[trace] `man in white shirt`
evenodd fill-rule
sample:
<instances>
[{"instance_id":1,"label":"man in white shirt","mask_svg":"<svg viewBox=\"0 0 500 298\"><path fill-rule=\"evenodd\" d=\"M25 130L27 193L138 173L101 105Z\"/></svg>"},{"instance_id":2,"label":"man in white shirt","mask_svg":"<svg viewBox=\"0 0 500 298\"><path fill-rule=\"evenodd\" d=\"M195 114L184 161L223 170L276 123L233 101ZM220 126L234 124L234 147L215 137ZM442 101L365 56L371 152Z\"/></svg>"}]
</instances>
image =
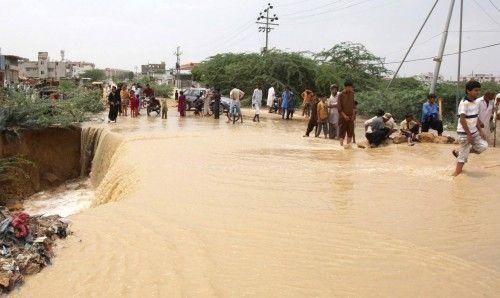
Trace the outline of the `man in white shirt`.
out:
<instances>
[{"instance_id":1,"label":"man in white shirt","mask_svg":"<svg viewBox=\"0 0 500 298\"><path fill-rule=\"evenodd\" d=\"M268 91L267 100L267 106L270 107L272 106L275 98L275 90L273 86L271 86Z\"/></svg>"},{"instance_id":2,"label":"man in white shirt","mask_svg":"<svg viewBox=\"0 0 500 298\"><path fill-rule=\"evenodd\" d=\"M339 118L338 107L338 86L334 85L331 85L330 89L331 91L331 95L327 101L327 105L329 110L329 138L332 139L338 138L339 131L338 122Z\"/></svg>"},{"instance_id":3,"label":"man in white shirt","mask_svg":"<svg viewBox=\"0 0 500 298\"><path fill-rule=\"evenodd\" d=\"M233 88L230 92L230 96L231 102L229 111L227 114L228 119L227 123L231 122L231 117L234 109L234 112L240 115L241 123L243 123L243 117L241 113L241 105L240 100L244 97L245 93L239 89L234 85L233 84Z\"/></svg>"},{"instance_id":4,"label":"man in white shirt","mask_svg":"<svg viewBox=\"0 0 500 298\"><path fill-rule=\"evenodd\" d=\"M252 99L252 107L253 107L255 111L255 115L253 119L253 122L260 122L260 106L261 108L263 94L260 85L257 85L253 92Z\"/></svg>"},{"instance_id":5,"label":"man in white shirt","mask_svg":"<svg viewBox=\"0 0 500 298\"><path fill-rule=\"evenodd\" d=\"M476 101L478 105L479 113L479 118L483 125L482 130L484 134L486 139L491 146L491 138L490 140L491 134L490 125L492 116L494 112L495 104L494 100L495 94L494 92L489 90L485 92L484 96L477 99Z\"/></svg>"}]
</instances>

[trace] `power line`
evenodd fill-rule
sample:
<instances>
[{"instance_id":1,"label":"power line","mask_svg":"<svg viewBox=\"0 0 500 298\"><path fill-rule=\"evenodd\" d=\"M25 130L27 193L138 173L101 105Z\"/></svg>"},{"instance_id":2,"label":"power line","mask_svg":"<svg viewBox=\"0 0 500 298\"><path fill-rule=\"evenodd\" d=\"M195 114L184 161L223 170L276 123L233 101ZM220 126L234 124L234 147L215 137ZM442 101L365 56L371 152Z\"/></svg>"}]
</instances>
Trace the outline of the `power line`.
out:
<instances>
[{"instance_id":1,"label":"power line","mask_svg":"<svg viewBox=\"0 0 500 298\"><path fill-rule=\"evenodd\" d=\"M488 48L498 46L500 45L500 42L496 43L474 48L462 51L462 54L465 53L471 52ZM432 57L418 58L404 61L407 62L412 62L423 61L436 58L434 56L430 56ZM381 63L384 65L394 64L398 64L402 62L400 61L391 61L393 62L389 62ZM459 52L456 52L452 53L445 54L442 56L450 56L459 54Z\"/></svg>"},{"instance_id":2,"label":"power line","mask_svg":"<svg viewBox=\"0 0 500 298\"><path fill-rule=\"evenodd\" d=\"M497 6L495 5L497 4L493 4L495 3L491 0L489 0L489 1L494 8L498 11L500 12L500 8Z\"/></svg>"},{"instance_id":3,"label":"power line","mask_svg":"<svg viewBox=\"0 0 500 298\"><path fill-rule=\"evenodd\" d=\"M483 12L485 14L495 23L500 26L500 23L488 13L488 11L481 6L476 0L473 0L474 2Z\"/></svg>"},{"instance_id":4,"label":"power line","mask_svg":"<svg viewBox=\"0 0 500 298\"><path fill-rule=\"evenodd\" d=\"M286 16L290 16L298 14L301 14L305 12L308 12L324 8L335 4L342 1L343 0L337 0L330 3L326 4L324 4L319 6L304 10L300 10L300 11L293 12L286 14L282 15L285 17Z\"/></svg>"},{"instance_id":5,"label":"power line","mask_svg":"<svg viewBox=\"0 0 500 298\"><path fill-rule=\"evenodd\" d=\"M356 3L348 3L349 5L347 6L336 8L322 12L306 15L302 15L294 16L297 18L308 18L317 16L322 15L335 13L340 11L345 10L358 5L366 3L370 1L375 1L373 0L366 0ZM303 24L308 23L306 24L314 23L318 22L318 20L314 21L312 21L308 19L308 20L300 22L294 21L287 22L287 24L295 24L293 25L299 24ZM383 4L378 6L376 7L378 7L386 5L387 4ZM354 12L359 14L359 11Z\"/></svg>"}]
</instances>

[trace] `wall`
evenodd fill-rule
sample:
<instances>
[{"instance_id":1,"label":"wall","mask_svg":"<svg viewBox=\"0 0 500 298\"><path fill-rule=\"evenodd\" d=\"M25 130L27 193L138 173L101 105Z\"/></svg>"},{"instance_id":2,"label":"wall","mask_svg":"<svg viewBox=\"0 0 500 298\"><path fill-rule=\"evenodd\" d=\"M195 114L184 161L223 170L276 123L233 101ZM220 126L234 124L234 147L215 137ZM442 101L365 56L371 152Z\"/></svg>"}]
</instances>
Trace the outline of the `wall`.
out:
<instances>
[{"instance_id":1,"label":"wall","mask_svg":"<svg viewBox=\"0 0 500 298\"><path fill-rule=\"evenodd\" d=\"M80 160L81 156L81 128L76 127L72 128L50 128L39 130L33 130L19 129L19 136L14 136L8 133L0 133L0 157L19 155L34 162L34 167L28 167L30 178L19 177L22 178L16 183L0 185L1 192L10 194L19 199L24 198L39 191L62 184L66 180L78 178L81 172Z\"/></svg>"}]
</instances>

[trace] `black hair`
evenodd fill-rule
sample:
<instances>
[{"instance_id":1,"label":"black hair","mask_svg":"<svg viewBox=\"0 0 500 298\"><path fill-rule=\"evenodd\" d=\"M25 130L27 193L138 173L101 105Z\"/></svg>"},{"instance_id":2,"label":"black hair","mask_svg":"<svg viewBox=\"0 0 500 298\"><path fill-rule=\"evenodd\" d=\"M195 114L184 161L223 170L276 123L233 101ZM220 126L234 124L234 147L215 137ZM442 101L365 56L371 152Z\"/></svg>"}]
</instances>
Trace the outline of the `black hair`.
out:
<instances>
[{"instance_id":1,"label":"black hair","mask_svg":"<svg viewBox=\"0 0 500 298\"><path fill-rule=\"evenodd\" d=\"M185 93L182 91L180 91L180 95L183 95Z\"/></svg>"},{"instance_id":2,"label":"black hair","mask_svg":"<svg viewBox=\"0 0 500 298\"><path fill-rule=\"evenodd\" d=\"M468 82L467 81L465 88L466 86L466 92L471 91L476 88L481 88L481 84L479 82L472 80Z\"/></svg>"},{"instance_id":3,"label":"black hair","mask_svg":"<svg viewBox=\"0 0 500 298\"><path fill-rule=\"evenodd\" d=\"M434 98L435 99L436 98L436 94L432 93L430 93L427 98L430 99L430 98Z\"/></svg>"},{"instance_id":4,"label":"black hair","mask_svg":"<svg viewBox=\"0 0 500 298\"><path fill-rule=\"evenodd\" d=\"M349 79L344 82L344 87L353 87L353 81Z\"/></svg>"},{"instance_id":5,"label":"black hair","mask_svg":"<svg viewBox=\"0 0 500 298\"><path fill-rule=\"evenodd\" d=\"M405 118L413 118L413 115L411 113L407 113L405 116Z\"/></svg>"},{"instance_id":6,"label":"black hair","mask_svg":"<svg viewBox=\"0 0 500 298\"><path fill-rule=\"evenodd\" d=\"M385 112L384 110L380 109L378 109L376 113L377 118L378 117L380 117L384 116Z\"/></svg>"}]
</instances>

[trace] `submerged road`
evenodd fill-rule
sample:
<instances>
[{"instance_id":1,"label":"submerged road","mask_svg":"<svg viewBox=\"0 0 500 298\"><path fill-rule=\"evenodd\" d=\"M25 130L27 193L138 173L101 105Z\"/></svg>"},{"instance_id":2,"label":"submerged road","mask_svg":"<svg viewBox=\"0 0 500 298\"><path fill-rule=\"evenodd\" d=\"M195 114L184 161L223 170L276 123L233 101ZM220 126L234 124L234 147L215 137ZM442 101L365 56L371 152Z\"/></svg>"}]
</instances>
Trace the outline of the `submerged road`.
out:
<instances>
[{"instance_id":1,"label":"submerged road","mask_svg":"<svg viewBox=\"0 0 500 298\"><path fill-rule=\"evenodd\" d=\"M71 217L74 235L59 243L58 255L53 266L30 278L14 295L20 297L298 297L388 296L491 297L500 294L500 150L489 150L484 155L472 157L464 175L455 179L449 176L453 169L452 146L418 144L414 147L394 145L378 149L341 149L336 141L302 137L306 122L296 120L287 122L272 117L262 118L260 123L228 124L211 119L190 117L181 120L172 112L166 122L158 118L119 119L117 124L102 124L114 133L102 133L91 177L97 188L96 206Z\"/></svg>"}]
</instances>

